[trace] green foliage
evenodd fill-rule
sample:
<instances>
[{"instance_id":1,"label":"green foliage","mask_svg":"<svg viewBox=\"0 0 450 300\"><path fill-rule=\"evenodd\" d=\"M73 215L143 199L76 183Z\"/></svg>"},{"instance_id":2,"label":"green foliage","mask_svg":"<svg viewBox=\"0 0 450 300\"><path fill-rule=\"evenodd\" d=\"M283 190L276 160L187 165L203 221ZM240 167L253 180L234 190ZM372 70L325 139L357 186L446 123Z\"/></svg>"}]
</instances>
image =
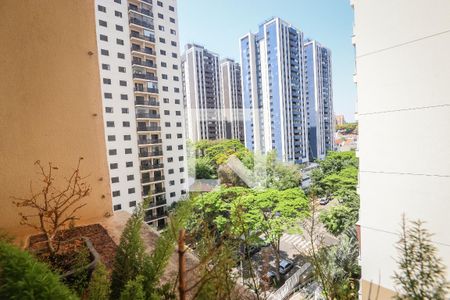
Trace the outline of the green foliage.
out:
<instances>
[{"instance_id":1,"label":"green foliage","mask_svg":"<svg viewBox=\"0 0 450 300\"><path fill-rule=\"evenodd\" d=\"M89 283L89 270L85 268L90 262L90 254L88 249L84 248L77 253L75 261L71 269L80 270L70 276L70 279L66 283L73 291L77 293L77 295L82 296L84 291L87 287Z\"/></svg>"},{"instance_id":2,"label":"green foliage","mask_svg":"<svg viewBox=\"0 0 450 300\"><path fill-rule=\"evenodd\" d=\"M46 264L39 262L28 253L21 250L3 241L0 241L0 299L53 299L57 300L62 299L78 299L64 284L59 281L58 276L50 271Z\"/></svg>"},{"instance_id":3,"label":"green foliage","mask_svg":"<svg viewBox=\"0 0 450 300\"><path fill-rule=\"evenodd\" d=\"M345 124L336 126L336 130L341 132L344 134L357 134L358 126L358 124L356 123L347 123Z\"/></svg>"},{"instance_id":4,"label":"green foliage","mask_svg":"<svg viewBox=\"0 0 450 300\"><path fill-rule=\"evenodd\" d=\"M408 227L403 218L402 230L400 239L397 244L397 249L400 255L398 262L399 271L394 273L394 281L399 287L399 292L396 299L410 299L414 300L425 299L445 300L448 292L450 292L450 283L446 281L445 267L437 253L437 249L431 239L431 235L420 220L411 222Z\"/></svg>"},{"instance_id":5,"label":"green foliage","mask_svg":"<svg viewBox=\"0 0 450 300\"><path fill-rule=\"evenodd\" d=\"M111 293L110 286L109 275L107 270L104 264L99 261L94 271L92 274L91 279L89 285L89 295L88 300L108 300L110 296L110 291Z\"/></svg>"},{"instance_id":6,"label":"green foliage","mask_svg":"<svg viewBox=\"0 0 450 300\"><path fill-rule=\"evenodd\" d=\"M267 188L272 188L282 190L300 187L302 177L300 168L298 165L291 163L284 163L277 160L277 155L276 151L270 151L267 155L265 159L265 171L266 171L265 175L266 177L263 186Z\"/></svg>"},{"instance_id":7,"label":"green foliage","mask_svg":"<svg viewBox=\"0 0 450 300\"><path fill-rule=\"evenodd\" d=\"M213 165L210 159L205 157L200 157L196 159L195 164L195 177L199 179L212 179L217 178L217 171L215 170Z\"/></svg>"},{"instance_id":8,"label":"green foliage","mask_svg":"<svg viewBox=\"0 0 450 300\"><path fill-rule=\"evenodd\" d=\"M145 248L142 240L140 236L141 228L144 218L144 212L143 205L139 205L127 222L121 237L119 245L116 251L112 276L112 297L116 299L120 296L120 292L127 283L129 281L135 279L138 275L142 273L142 269L144 264L145 252Z\"/></svg>"},{"instance_id":9,"label":"green foliage","mask_svg":"<svg viewBox=\"0 0 450 300\"><path fill-rule=\"evenodd\" d=\"M143 285L144 277L140 275L133 279L128 281L125 286L120 296L120 300L145 300L145 294L143 289Z\"/></svg>"},{"instance_id":10,"label":"green foliage","mask_svg":"<svg viewBox=\"0 0 450 300\"><path fill-rule=\"evenodd\" d=\"M357 219L356 220L352 214L356 213L350 208L344 205L338 205L324 211L320 214L320 220L324 225L327 230L334 235L339 235L347 229L356 223Z\"/></svg>"}]
</instances>

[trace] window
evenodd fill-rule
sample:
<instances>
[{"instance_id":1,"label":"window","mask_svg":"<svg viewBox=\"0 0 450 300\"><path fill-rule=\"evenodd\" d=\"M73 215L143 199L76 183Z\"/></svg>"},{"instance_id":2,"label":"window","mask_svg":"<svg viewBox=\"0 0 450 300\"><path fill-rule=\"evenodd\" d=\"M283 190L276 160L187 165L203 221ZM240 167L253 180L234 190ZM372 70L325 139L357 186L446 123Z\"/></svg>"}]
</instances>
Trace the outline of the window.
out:
<instances>
[{"instance_id":1,"label":"window","mask_svg":"<svg viewBox=\"0 0 450 300\"><path fill-rule=\"evenodd\" d=\"M174 88L174 92L177 93L179 93L180 89L179 91L179 88Z\"/></svg>"},{"instance_id":2,"label":"window","mask_svg":"<svg viewBox=\"0 0 450 300\"><path fill-rule=\"evenodd\" d=\"M174 18L170 18L170 22L173 23L175 23L175 19Z\"/></svg>"},{"instance_id":3,"label":"window","mask_svg":"<svg viewBox=\"0 0 450 300\"><path fill-rule=\"evenodd\" d=\"M125 135L123 136L125 141L127 141L131 140L131 135Z\"/></svg>"},{"instance_id":4,"label":"window","mask_svg":"<svg viewBox=\"0 0 450 300\"><path fill-rule=\"evenodd\" d=\"M157 5L161 7L163 7L163 3L161 1L157 1Z\"/></svg>"},{"instance_id":5,"label":"window","mask_svg":"<svg viewBox=\"0 0 450 300\"><path fill-rule=\"evenodd\" d=\"M174 174L174 170L173 169L169 169L168 172L170 174Z\"/></svg>"},{"instance_id":6,"label":"window","mask_svg":"<svg viewBox=\"0 0 450 300\"><path fill-rule=\"evenodd\" d=\"M168 162L173 162L173 157L170 157L166 160L168 160Z\"/></svg>"},{"instance_id":7,"label":"window","mask_svg":"<svg viewBox=\"0 0 450 300\"><path fill-rule=\"evenodd\" d=\"M136 201L130 201L129 203L129 207L135 207L136 205Z\"/></svg>"},{"instance_id":8,"label":"window","mask_svg":"<svg viewBox=\"0 0 450 300\"><path fill-rule=\"evenodd\" d=\"M109 51L105 49L101 49L101 55L108 56L109 56Z\"/></svg>"},{"instance_id":9,"label":"window","mask_svg":"<svg viewBox=\"0 0 450 300\"><path fill-rule=\"evenodd\" d=\"M174 64L173 67L174 70L177 70L178 69L178 65Z\"/></svg>"},{"instance_id":10,"label":"window","mask_svg":"<svg viewBox=\"0 0 450 300\"><path fill-rule=\"evenodd\" d=\"M117 169L118 168L118 164L116 163L110 163L110 169Z\"/></svg>"},{"instance_id":11,"label":"window","mask_svg":"<svg viewBox=\"0 0 450 300\"><path fill-rule=\"evenodd\" d=\"M166 51L161 49L160 52L161 55L166 55Z\"/></svg>"},{"instance_id":12,"label":"window","mask_svg":"<svg viewBox=\"0 0 450 300\"><path fill-rule=\"evenodd\" d=\"M183 149L183 145L178 145L178 149L181 150Z\"/></svg>"},{"instance_id":13,"label":"window","mask_svg":"<svg viewBox=\"0 0 450 300\"><path fill-rule=\"evenodd\" d=\"M116 197L120 196L120 191L113 191L112 194L113 197Z\"/></svg>"},{"instance_id":14,"label":"window","mask_svg":"<svg viewBox=\"0 0 450 300\"><path fill-rule=\"evenodd\" d=\"M103 27L107 27L107 22L103 20L99 20L99 25Z\"/></svg>"},{"instance_id":15,"label":"window","mask_svg":"<svg viewBox=\"0 0 450 300\"><path fill-rule=\"evenodd\" d=\"M167 67L167 63L165 62L161 62L161 66L163 67Z\"/></svg>"},{"instance_id":16,"label":"window","mask_svg":"<svg viewBox=\"0 0 450 300\"><path fill-rule=\"evenodd\" d=\"M118 183L119 181L119 177L112 177L111 180L112 183Z\"/></svg>"},{"instance_id":17,"label":"window","mask_svg":"<svg viewBox=\"0 0 450 300\"><path fill-rule=\"evenodd\" d=\"M113 113L113 108L111 107L105 107L105 112L108 113Z\"/></svg>"},{"instance_id":18,"label":"window","mask_svg":"<svg viewBox=\"0 0 450 300\"><path fill-rule=\"evenodd\" d=\"M118 52L117 55L118 58L121 59L125 59L125 54L123 53Z\"/></svg>"},{"instance_id":19,"label":"window","mask_svg":"<svg viewBox=\"0 0 450 300\"><path fill-rule=\"evenodd\" d=\"M163 19L164 19L164 18L163 14L159 13L158 14L158 18Z\"/></svg>"},{"instance_id":20,"label":"window","mask_svg":"<svg viewBox=\"0 0 450 300\"><path fill-rule=\"evenodd\" d=\"M170 195L170 197L175 197L176 195L176 193L175 192L171 192Z\"/></svg>"},{"instance_id":21,"label":"window","mask_svg":"<svg viewBox=\"0 0 450 300\"><path fill-rule=\"evenodd\" d=\"M169 144L166 148L167 151L171 151L172 150L172 146L170 145Z\"/></svg>"},{"instance_id":22,"label":"window","mask_svg":"<svg viewBox=\"0 0 450 300\"><path fill-rule=\"evenodd\" d=\"M180 133L178 133L177 136L177 138L182 138L182 134Z\"/></svg>"},{"instance_id":23,"label":"window","mask_svg":"<svg viewBox=\"0 0 450 300\"><path fill-rule=\"evenodd\" d=\"M169 6L169 10L173 12L175 11L175 8L173 6Z\"/></svg>"},{"instance_id":24,"label":"window","mask_svg":"<svg viewBox=\"0 0 450 300\"><path fill-rule=\"evenodd\" d=\"M128 121L123 121L123 127L130 127L130 122Z\"/></svg>"},{"instance_id":25,"label":"window","mask_svg":"<svg viewBox=\"0 0 450 300\"><path fill-rule=\"evenodd\" d=\"M127 82L123 80L120 80L119 82L120 86L127 86Z\"/></svg>"},{"instance_id":26,"label":"window","mask_svg":"<svg viewBox=\"0 0 450 300\"><path fill-rule=\"evenodd\" d=\"M111 83L111 79L105 78L103 78L103 84L107 84L110 85Z\"/></svg>"},{"instance_id":27,"label":"window","mask_svg":"<svg viewBox=\"0 0 450 300\"><path fill-rule=\"evenodd\" d=\"M116 39L116 43L119 45L124 45L124 40L120 39Z\"/></svg>"},{"instance_id":28,"label":"window","mask_svg":"<svg viewBox=\"0 0 450 300\"><path fill-rule=\"evenodd\" d=\"M177 46L177 43L175 41L171 41L171 45L173 46Z\"/></svg>"},{"instance_id":29,"label":"window","mask_svg":"<svg viewBox=\"0 0 450 300\"><path fill-rule=\"evenodd\" d=\"M182 127L182 123L181 122L177 122L176 125L178 127Z\"/></svg>"},{"instance_id":30,"label":"window","mask_svg":"<svg viewBox=\"0 0 450 300\"><path fill-rule=\"evenodd\" d=\"M127 175L127 181L133 181L134 179L134 175Z\"/></svg>"},{"instance_id":31,"label":"window","mask_svg":"<svg viewBox=\"0 0 450 300\"><path fill-rule=\"evenodd\" d=\"M126 162L126 167L132 167L133 166L133 162Z\"/></svg>"},{"instance_id":32,"label":"window","mask_svg":"<svg viewBox=\"0 0 450 300\"><path fill-rule=\"evenodd\" d=\"M179 159L179 161L184 161L184 157L182 156L180 156Z\"/></svg>"},{"instance_id":33,"label":"window","mask_svg":"<svg viewBox=\"0 0 450 300\"><path fill-rule=\"evenodd\" d=\"M123 108L121 110L123 115L124 114L128 114L129 113L129 109L127 108Z\"/></svg>"},{"instance_id":34,"label":"window","mask_svg":"<svg viewBox=\"0 0 450 300\"><path fill-rule=\"evenodd\" d=\"M130 148L125 148L124 152L125 150L125 154L131 154L132 153L132 149Z\"/></svg>"},{"instance_id":35,"label":"window","mask_svg":"<svg viewBox=\"0 0 450 300\"><path fill-rule=\"evenodd\" d=\"M113 1L119 4L121 4L121 0L115 0Z\"/></svg>"},{"instance_id":36,"label":"window","mask_svg":"<svg viewBox=\"0 0 450 300\"><path fill-rule=\"evenodd\" d=\"M165 103L169 103L169 99L167 98L163 98L163 102Z\"/></svg>"},{"instance_id":37,"label":"window","mask_svg":"<svg viewBox=\"0 0 450 300\"><path fill-rule=\"evenodd\" d=\"M164 31L164 26L160 25L159 24L158 28L160 31Z\"/></svg>"},{"instance_id":38,"label":"window","mask_svg":"<svg viewBox=\"0 0 450 300\"><path fill-rule=\"evenodd\" d=\"M114 205L113 208L114 211L121 210L121 204L116 204L118 205Z\"/></svg>"},{"instance_id":39,"label":"window","mask_svg":"<svg viewBox=\"0 0 450 300\"><path fill-rule=\"evenodd\" d=\"M164 115L170 115L170 111L168 110L164 110Z\"/></svg>"},{"instance_id":40,"label":"window","mask_svg":"<svg viewBox=\"0 0 450 300\"><path fill-rule=\"evenodd\" d=\"M179 169L180 173L183 173L184 172L184 168L182 167Z\"/></svg>"},{"instance_id":41,"label":"window","mask_svg":"<svg viewBox=\"0 0 450 300\"><path fill-rule=\"evenodd\" d=\"M124 67L119 66L118 69L119 72L124 73L126 72L126 68Z\"/></svg>"},{"instance_id":42,"label":"window","mask_svg":"<svg viewBox=\"0 0 450 300\"><path fill-rule=\"evenodd\" d=\"M107 99L112 99L112 93L104 93L104 98Z\"/></svg>"},{"instance_id":43,"label":"window","mask_svg":"<svg viewBox=\"0 0 450 300\"><path fill-rule=\"evenodd\" d=\"M108 128L109 127L114 127L115 125L114 126L114 121L108 121L106 123Z\"/></svg>"},{"instance_id":44,"label":"window","mask_svg":"<svg viewBox=\"0 0 450 300\"><path fill-rule=\"evenodd\" d=\"M179 57L178 56L176 53L172 53L172 57L175 58Z\"/></svg>"},{"instance_id":45,"label":"window","mask_svg":"<svg viewBox=\"0 0 450 300\"><path fill-rule=\"evenodd\" d=\"M135 188L129 188L128 190L128 194L134 194L135 192Z\"/></svg>"},{"instance_id":46,"label":"window","mask_svg":"<svg viewBox=\"0 0 450 300\"><path fill-rule=\"evenodd\" d=\"M116 140L115 135L108 135L108 139L107 137L108 141L115 141Z\"/></svg>"},{"instance_id":47,"label":"window","mask_svg":"<svg viewBox=\"0 0 450 300\"><path fill-rule=\"evenodd\" d=\"M122 18L122 13L118 11L115 11L115 16L118 17Z\"/></svg>"},{"instance_id":48,"label":"window","mask_svg":"<svg viewBox=\"0 0 450 300\"><path fill-rule=\"evenodd\" d=\"M106 12L106 7L99 5L98 6L98 11L102 12Z\"/></svg>"},{"instance_id":49,"label":"window","mask_svg":"<svg viewBox=\"0 0 450 300\"><path fill-rule=\"evenodd\" d=\"M170 187L171 186L175 185L175 181L174 180L170 180L169 183Z\"/></svg>"},{"instance_id":50,"label":"window","mask_svg":"<svg viewBox=\"0 0 450 300\"><path fill-rule=\"evenodd\" d=\"M179 81L179 77L177 76L173 76L173 80L175 81Z\"/></svg>"},{"instance_id":51,"label":"window","mask_svg":"<svg viewBox=\"0 0 450 300\"><path fill-rule=\"evenodd\" d=\"M163 86L162 89L162 90L167 92L168 91L168 87L167 86Z\"/></svg>"},{"instance_id":52,"label":"window","mask_svg":"<svg viewBox=\"0 0 450 300\"><path fill-rule=\"evenodd\" d=\"M186 190L181 190L181 194L184 194L182 195L186 194Z\"/></svg>"},{"instance_id":53,"label":"window","mask_svg":"<svg viewBox=\"0 0 450 300\"><path fill-rule=\"evenodd\" d=\"M180 104L180 100L179 99L175 99L175 104Z\"/></svg>"},{"instance_id":54,"label":"window","mask_svg":"<svg viewBox=\"0 0 450 300\"><path fill-rule=\"evenodd\" d=\"M164 79L168 79L168 75L166 74L162 74L162 78Z\"/></svg>"},{"instance_id":55,"label":"window","mask_svg":"<svg viewBox=\"0 0 450 300\"><path fill-rule=\"evenodd\" d=\"M185 179L183 177L181 180L180 178L180 183L184 183L185 181Z\"/></svg>"},{"instance_id":56,"label":"window","mask_svg":"<svg viewBox=\"0 0 450 300\"><path fill-rule=\"evenodd\" d=\"M121 100L128 100L128 95L126 94L121 94Z\"/></svg>"},{"instance_id":57,"label":"window","mask_svg":"<svg viewBox=\"0 0 450 300\"><path fill-rule=\"evenodd\" d=\"M108 41L108 36L101 34L100 35L100 40L104 41Z\"/></svg>"},{"instance_id":58,"label":"window","mask_svg":"<svg viewBox=\"0 0 450 300\"><path fill-rule=\"evenodd\" d=\"M165 122L165 127L170 127L171 123L170 125L170 122Z\"/></svg>"},{"instance_id":59,"label":"window","mask_svg":"<svg viewBox=\"0 0 450 300\"><path fill-rule=\"evenodd\" d=\"M110 70L110 65L108 64L102 64L102 69L105 70Z\"/></svg>"},{"instance_id":60,"label":"window","mask_svg":"<svg viewBox=\"0 0 450 300\"><path fill-rule=\"evenodd\" d=\"M176 35L176 31L174 29L170 29L170 33L174 35Z\"/></svg>"},{"instance_id":61,"label":"window","mask_svg":"<svg viewBox=\"0 0 450 300\"><path fill-rule=\"evenodd\" d=\"M109 155L117 155L117 150L115 149L109 149L108 151Z\"/></svg>"},{"instance_id":62,"label":"window","mask_svg":"<svg viewBox=\"0 0 450 300\"><path fill-rule=\"evenodd\" d=\"M163 38L159 38L159 40L161 43L165 43L165 39Z\"/></svg>"},{"instance_id":63,"label":"window","mask_svg":"<svg viewBox=\"0 0 450 300\"><path fill-rule=\"evenodd\" d=\"M176 115L179 116L181 116L181 111L176 111Z\"/></svg>"}]
</instances>

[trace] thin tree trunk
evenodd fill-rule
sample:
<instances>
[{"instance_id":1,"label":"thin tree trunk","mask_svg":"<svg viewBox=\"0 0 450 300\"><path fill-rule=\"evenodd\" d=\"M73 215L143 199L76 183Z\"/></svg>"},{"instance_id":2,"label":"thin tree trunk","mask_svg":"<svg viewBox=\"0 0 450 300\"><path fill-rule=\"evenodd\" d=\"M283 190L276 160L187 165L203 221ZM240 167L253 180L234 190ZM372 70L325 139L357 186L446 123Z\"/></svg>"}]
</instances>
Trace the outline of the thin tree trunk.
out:
<instances>
[{"instance_id":1,"label":"thin tree trunk","mask_svg":"<svg viewBox=\"0 0 450 300\"><path fill-rule=\"evenodd\" d=\"M178 244L179 266L179 292L180 300L186 300L186 277L185 279L186 272L185 253L185 231L184 229L180 229L179 233Z\"/></svg>"}]
</instances>

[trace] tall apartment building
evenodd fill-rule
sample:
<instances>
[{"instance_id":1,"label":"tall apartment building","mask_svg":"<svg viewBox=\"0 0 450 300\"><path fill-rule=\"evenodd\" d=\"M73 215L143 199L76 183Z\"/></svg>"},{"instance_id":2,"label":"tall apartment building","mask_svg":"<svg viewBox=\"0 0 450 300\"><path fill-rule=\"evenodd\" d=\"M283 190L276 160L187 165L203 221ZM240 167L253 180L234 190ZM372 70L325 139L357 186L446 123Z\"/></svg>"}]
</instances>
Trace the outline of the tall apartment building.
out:
<instances>
[{"instance_id":1,"label":"tall apartment building","mask_svg":"<svg viewBox=\"0 0 450 300\"><path fill-rule=\"evenodd\" d=\"M244 132L242 98L241 85L242 87L240 65L231 59L223 59L220 63L220 76L221 96L223 100L224 130L224 136L228 139L235 139L240 140L243 144L245 141Z\"/></svg>"},{"instance_id":2,"label":"tall apartment building","mask_svg":"<svg viewBox=\"0 0 450 300\"><path fill-rule=\"evenodd\" d=\"M450 46L450 2L445 0L428 1L415 1L413 6L409 0L392 1L388 0L371 1L353 0L355 22L354 27L354 39L356 54L357 112L359 137L357 154L360 160L359 191L361 202L359 226L360 230L362 278L362 299L374 299L376 293L379 299L390 299L397 288L392 277L397 270L399 254L395 246L400 237L402 214L408 219L425 221L424 227L433 233L432 239L443 262L447 267L447 280L450 280L450 239L448 220L450 208L450 140L449 136L450 120L450 90L448 86L450 75L450 61L448 57Z\"/></svg>"},{"instance_id":3,"label":"tall apartment building","mask_svg":"<svg viewBox=\"0 0 450 300\"><path fill-rule=\"evenodd\" d=\"M307 40L304 46L305 52L305 66L306 98L307 110L309 149L309 159L312 161L318 159L324 159L327 152L335 149L334 140L335 125L333 107L332 79L331 64L331 51L314 40Z\"/></svg>"},{"instance_id":4,"label":"tall apartment building","mask_svg":"<svg viewBox=\"0 0 450 300\"><path fill-rule=\"evenodd\" d=\"M193 142L204 139L213 140L224 138L224 119L222 114L223 102L221 95L220 81L219 56L201 46L194 44L188 44L182 57L182 66L183 100L186 111L186 129L188 137Z\"/></svg>"},{"instance_id":5,"label":"tall apartment building","mask_svg":"<svg viewBox=\"0 0 450 300\"><path fill-rule=\"evenodd\" d=\"M132 210L143 198L150 197L150 207L146 213L146 220L149 224L160 227L164 226L167 215L166 207L186 194L186 172L183 106L181 100L180 59L179 55L176 0L155 1L149 0L96 0L97 38L100 57L99 61L102 84L105 126L114 210Z\"/></svg>"},{"instance_id":6,"label":"tall apartment building","mask_svg":"<svg viewBox=\"0 0 450 300\"><path fill-rule=\"evenodd\" d=\"M246 147L255 151L263 153L275 149L280 159L284 161L292 161L298 163L308 162L308 148L305 91L303 72L304 66L303 33L288 23L278 18L273 18L260 25L258 33L249 33L240 39L241 62L242 70L245 141Z\"/></svg>"}]
</instances>

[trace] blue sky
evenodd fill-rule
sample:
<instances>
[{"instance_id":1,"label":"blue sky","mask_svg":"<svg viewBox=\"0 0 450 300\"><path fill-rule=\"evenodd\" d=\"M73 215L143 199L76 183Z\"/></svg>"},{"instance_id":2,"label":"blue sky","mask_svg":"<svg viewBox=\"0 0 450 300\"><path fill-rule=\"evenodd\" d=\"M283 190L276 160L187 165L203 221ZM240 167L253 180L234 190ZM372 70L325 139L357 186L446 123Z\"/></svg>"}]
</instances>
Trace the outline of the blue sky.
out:
<instances>
[{"instance_id":1,"label":"blue sky","mask_svg":"<svg viewBox=\"0 0 450 300\"><path fill-rule=\"evenodd\" d=\"M351 42L353 19L353 13L348 0L195 0L178 0L179 27L181 48L183 50L186 43L193 42L203 45L208 49L217 53L222 57L228 57L239 61L239 38L249 31L256 32L259 24L273 16L278 16L303 31L306 37L315 39L332 50L334 109L336 114L344 114L347 120L354 120L356 89L352 78L354 70L354 50Z\"/></svg>"}]
</instances>

